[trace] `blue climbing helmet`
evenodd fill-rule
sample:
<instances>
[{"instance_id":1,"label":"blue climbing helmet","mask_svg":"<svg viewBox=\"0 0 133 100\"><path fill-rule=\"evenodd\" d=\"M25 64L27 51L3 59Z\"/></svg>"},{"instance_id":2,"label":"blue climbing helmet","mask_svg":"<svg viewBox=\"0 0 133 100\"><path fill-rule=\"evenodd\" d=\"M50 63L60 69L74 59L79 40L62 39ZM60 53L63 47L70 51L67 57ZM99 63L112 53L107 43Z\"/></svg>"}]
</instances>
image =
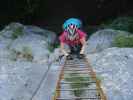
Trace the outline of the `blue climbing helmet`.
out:
<instances>
[{"instance_id":1,"label":"blue climbing helmet","mask_svg":"<svg viewBox=\"0 0 133 100\"><path fill-rule=\"evenodd\" d=\"M67 33L67 38L70 40L74 40L77 36L77 29L81 28L82 24L82 23L79 19L75 18L71 18L67 20L66 20L63 25L63 28L66 32L67 30L68 35Z\"/></svg>"},{"instance_id":2,"label":"blue climbing helmet","mask_svg":"<svg viewBox=\"0 0 133 100\"><path fill-rule=\"evenodd\" d=\"M81 28L82 27L82 23L79 19L75 18L71 18L67 20L66 20L63 25L63 29L66 29L69 25L73 24L74 25L78 28Z\"/></svg>"}]
</instances>

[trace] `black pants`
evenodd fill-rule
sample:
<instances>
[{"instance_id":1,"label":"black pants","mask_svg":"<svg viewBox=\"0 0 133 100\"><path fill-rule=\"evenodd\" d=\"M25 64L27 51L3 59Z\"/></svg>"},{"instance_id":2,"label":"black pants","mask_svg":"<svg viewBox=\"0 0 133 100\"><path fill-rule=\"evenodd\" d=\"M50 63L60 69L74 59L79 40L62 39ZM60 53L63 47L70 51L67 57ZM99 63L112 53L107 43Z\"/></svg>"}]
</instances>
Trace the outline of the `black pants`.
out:
<instances>
[{"instance_id":1,"label":"black pants","mask_svg":"<svg viewBox=\"0 0 133 100\"><path fill-rule=\"evenodd\" d=\"M77 44L79 45L69 46L70 50L70 54L80 54L80 52L82 45L81 44Z\"/></svg>"}]
</instances>

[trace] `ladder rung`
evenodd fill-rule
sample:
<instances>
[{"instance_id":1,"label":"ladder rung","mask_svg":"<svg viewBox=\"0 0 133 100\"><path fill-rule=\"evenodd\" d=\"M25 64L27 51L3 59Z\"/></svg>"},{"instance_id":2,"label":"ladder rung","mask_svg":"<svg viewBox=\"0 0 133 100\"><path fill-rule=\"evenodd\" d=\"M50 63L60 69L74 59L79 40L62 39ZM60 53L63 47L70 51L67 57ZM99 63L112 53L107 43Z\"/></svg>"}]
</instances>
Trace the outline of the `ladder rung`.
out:
<instances>
[{"instance_id":1,"label":"ladder rung","mask_svg":"<svg viewBox=\"0 0 133 100\"><path fill-rule=\"evenodd\" d=\"M55 91L69 91L82 90L93 90L91 91L96 90L97 90L99 89L95 89L85 88L77 88L73 89L58 89Z\"/></svg>"},{"instance_id":2,"label":"ladder rung","mask_svg":"<svg viewBox=\"0 0 133 100\"><path fill-rule=\"evenodd\" d=\"M76 69L72 68L74 69L64 69L64 71L88 71L88 68L85 68L81 69L83 68L78 69L74 68Z\"/></svg>"},{"instance_id":3,"label":"ladder rung","mask_svg":"<svg viewBox=\"0 0 133 100\"><path fill-rule=\"evenodd\" d=\"M68 66L64 66L64 68L89 68L85 66L80 66L70 65L72 66L68 65L70 66L66 65Z\"/></svg>"},{"instance_id":4,"label":"ladder rung","mask_svg":"<svg viewBox=\"0 0 133 100\"><path fill-rule=\"evenodd\" d=\"M84 76L75 76L67 77L69 76L65 77L63 77L68 79L71 78L69 79L74 78L89 78L87 79L92 78L96 78L90 75L86 75Z\"/></svg>"},{"instance_id":5,"label":"ladder rung","mask_svg":"<svg viewBox=\"0 0 133 100\"><path fill-rule=\"evenodd\" d=\"M89 71L85 72L64 72L64 74L89 74Z\"/></svg>"},{"instance_id":6,"label":"ladder rung","mask_svg":"<svg viewBox=\"0 0 133 100\"><path fill-rule=\"evenodd\" d=\"M58 98L55 100L69 100L82 99L93 100L97 100L98 99L99 100L99 98L94 97L96 98L92 97L71 97L67 98Z\"/></svg>"},{"instance_id":7,"label":"ladder rung","mask_svg":"<svg viewBox=\"0 0 133 100\"><path fill-rule=\"evenodd\" d=\"M76 64L78 63L74 64L75 63L71 64L65 64L65 66L88 66L84 63L85 64Z\"/></svg>"},{"instance_id":8,"label":"ladder rung","mask_svg":"<svg viewBox=\"0 0 133 100\"><path fill-rule=\"evenodd\" d=\"M94 81L88 81L76 82L66 82L62 81L59 83L64 84L79 84L92 83L97 83Z\"/></svg>"}]
</instances>

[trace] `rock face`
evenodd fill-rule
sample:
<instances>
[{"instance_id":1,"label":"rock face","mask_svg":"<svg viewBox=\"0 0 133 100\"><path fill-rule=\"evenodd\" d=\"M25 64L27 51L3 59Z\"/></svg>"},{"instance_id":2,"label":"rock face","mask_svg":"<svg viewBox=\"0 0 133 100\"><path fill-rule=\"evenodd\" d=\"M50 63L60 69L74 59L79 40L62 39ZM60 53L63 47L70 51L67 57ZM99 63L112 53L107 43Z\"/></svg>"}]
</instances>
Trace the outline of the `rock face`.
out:
<instances>
[{"instance_id":1,"label":"rock face","mask_svg":"<svg viewBox=\"0 0 133 100\"><path fill-rule=\"evenodd\" d=\"M49 42L50 43L55 43L56 38L56 34L54 32L46 30L44 30L38 27L34 26L27 25L27 27L25 24L25 26L19 23L12 23L10 24L3 29L0 33L2 36L8 38L12 38L15 32L21 32L17 34L21 35L20 36L24 34L27 34L25 35L29 34L33 34L42 35L44 37L45 41Z\"/></svg>"},{"instance_id":2,"label":"rock face","mask_svg":"<svg viewBox=\"0 0 133 100\"><path fill-rule=\"evenodd\" d=\"M100 30L95 33L88 39L87 44L86 51L87 53L98 52L110 47L112 47L112 43L116 35L121 34L127 35L130 34L130 33L122 31L120 31L109 29L102 29L104 30Z\"/></svg>"},{"instance_id":3,"label":"rock face","mask_svg":"<svg viewBox=\"0 0 133 100\"><path fill-rule=\"evenodd\" d=\"M45 30L44 30L38 27L34 26L25 26L25 30L24 28L25 33L32 33L42 35L44 36L44 40L48 42L49 44L53 44L58 41L55 40L57 39L56 35L57 34L51 31Z\"/></svg>"},{"instance_id":4,"label":"rock face","mask_svg":"<svg viewBox=\"0 0 133 100\"><path fill-rule=\"evenodd\" d=\"M40 85L41 87L41 81L43 84L43 79L46 77L51 66L50 62L49 61L50 52L48 48L48 46L54 43L55 43L56 35L54 32L51 32L47 30L44 30L34 26L25 26L21 24L17 23L14 23L10 24L4 29L0 32L0 100L30 100L35 96L33 96L37 90ZM57 76L54 75L59 75L54 71L55 73L50 74L53 80L56 81ZM40 90L41 93L44 93L43 90ZM52 85L48 86L51 87L55 85L55 84L51 86ZM44 100L44 98L43 98L39 100ZM52 64L53 67L55 65L53 64Z\"/></svg>"},{"instance_id":5,"label":"rock face","mask_svg":"<svg viewBox=\"0 0 133 100\"><path fill-rule=\"evenodd\" d=\"M59 48L55 49L52 54L49 49L49 45L55 43L56 36L55 33L45 30L39 28L34 26L25 26L21 24L17 23L12 23L0 32L0 100L38 100L36 99L43 100L51 100L54 93L54 89L58 78L59 72L60 67L59 62L64 63L64 56L62 60L59 59L61 55ZM133 74L133 48L110 48L113 39L118 33L125 34L130 34L122 31L117 31L109 29L105 29L107 30L102 30L97 32L93 35L92 35L88 41L88 46L87 44L86 52L87 56L90 60L91 65L92 65L97 73L98 78L101 80L103 88L107 96L108 100L132 100L133 96L133 84L132 86L133 80L132 78ZM92 50L101 51L94 54L89 53L94 51Z\"/></svg>"},{"instance_id":6,"label":"rock face","mask_svg":"<svg viewBox=\"0 0 133 100\"><path fill-rule=\"evenodd\" d=\"M48 48L49 46L54 44L56 41L56 34L53 32L46 30L44 30L38 27L34 26L25 26L19 23L11 23L3 29L0 33L0 45L1 49L9 50L10 51L12 55L11 56L24 56L28 55L33 57L31 58L35 61L39 61L43 60L43 57L47 57L46 60L48 57L49 52ZM14 60L15 57L13 57ZM21 58L23 57L18 57ZM22 54L24 55L21 55Z\"/></svg>"},{"instance_id":7,"label":"rock face","mask_svg":"<svg viewBox=\"0 0 133 100\"><path fill-rule=\"evenodd\" d=\"M14 62L11 61L6 59L7 60L0 60L0 66L1 64L0 71L0 94L1 100L30 100L33 94L37 88L44 75L47 71L48 69L48 65L46 63L42 64L39 64L35 63L18 61Z\"/></svg>"},{"instance_id":8,"label":"rock face","mask_svg":"<svg viewBox=\"0 0 133 100\"><path fill-rule=\"evenodd\" d=\"M10 44L10 49L11 51L15 51L20 53L24 53L27 54L27 53L33 56L33 61L40 61L44 59L44 58L47 59L48 59L49 51L47 48L48 48L48 43L49 42L45 41L44 37L40 36L42 35L34 34L27 34L29 35L24 35L21 37L20 37L13 41L11 45Z\"/></svg>"},{"instance_id":9,"label":"rock face","mask_svg":"<svg viewBox=\"0 0 133 100\"><path fill-rule=\"evenodd\" d=\"M22 24L18 23L12 23L8 25L0 32L2 36L3 36L7 38L12 38L13 34L16 30L21 31L23 34L24 30L23 32L24 29L24 26Z\"/></svg>"},{"instance_id":10,"label":"rock face","mask_svg":"<svg viewBox=\"0 0 133 100\"><path fill-rule=\"evenodd\" d=\"M110 48L103 51L101 53L91 54L89 55L88 53L88 57L90 60L91 64L94 68L96 70L97 76L100 80L101 79L104 90L107 96L107 100L132 100L133 96L133 87L132 82L133 84L133 77L132 79L133 73L133 48L117 48L113 47L115 48Z\"/></svg>"}]
</instances>

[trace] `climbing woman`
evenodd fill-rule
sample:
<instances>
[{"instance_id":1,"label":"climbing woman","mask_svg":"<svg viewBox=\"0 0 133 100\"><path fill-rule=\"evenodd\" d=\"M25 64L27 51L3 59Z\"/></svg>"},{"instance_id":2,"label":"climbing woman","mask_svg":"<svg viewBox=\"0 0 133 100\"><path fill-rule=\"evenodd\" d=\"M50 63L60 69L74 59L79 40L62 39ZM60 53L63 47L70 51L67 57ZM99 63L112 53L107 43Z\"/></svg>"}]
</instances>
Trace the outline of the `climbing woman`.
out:
<instances>
[{"instance_id":1,"label":"climbing woman","mask_svg":"<svg viewBox=\"0 0 133 100\"><path fill-rule=\"evenodd\" d=\"M59 36L61 50L65 56L67 56L71 54L81 55L85 54L84 53L86 42L86 33L85 33L81 30L82 24L82 23L79 19L75 18L71 18L67 20L66 20L63 25L63 31L60 36L60 38ZM65 49L65 45L69 45L68 46L70 50L70 52L67 52Z\"/></svg>"}]
</instances>

